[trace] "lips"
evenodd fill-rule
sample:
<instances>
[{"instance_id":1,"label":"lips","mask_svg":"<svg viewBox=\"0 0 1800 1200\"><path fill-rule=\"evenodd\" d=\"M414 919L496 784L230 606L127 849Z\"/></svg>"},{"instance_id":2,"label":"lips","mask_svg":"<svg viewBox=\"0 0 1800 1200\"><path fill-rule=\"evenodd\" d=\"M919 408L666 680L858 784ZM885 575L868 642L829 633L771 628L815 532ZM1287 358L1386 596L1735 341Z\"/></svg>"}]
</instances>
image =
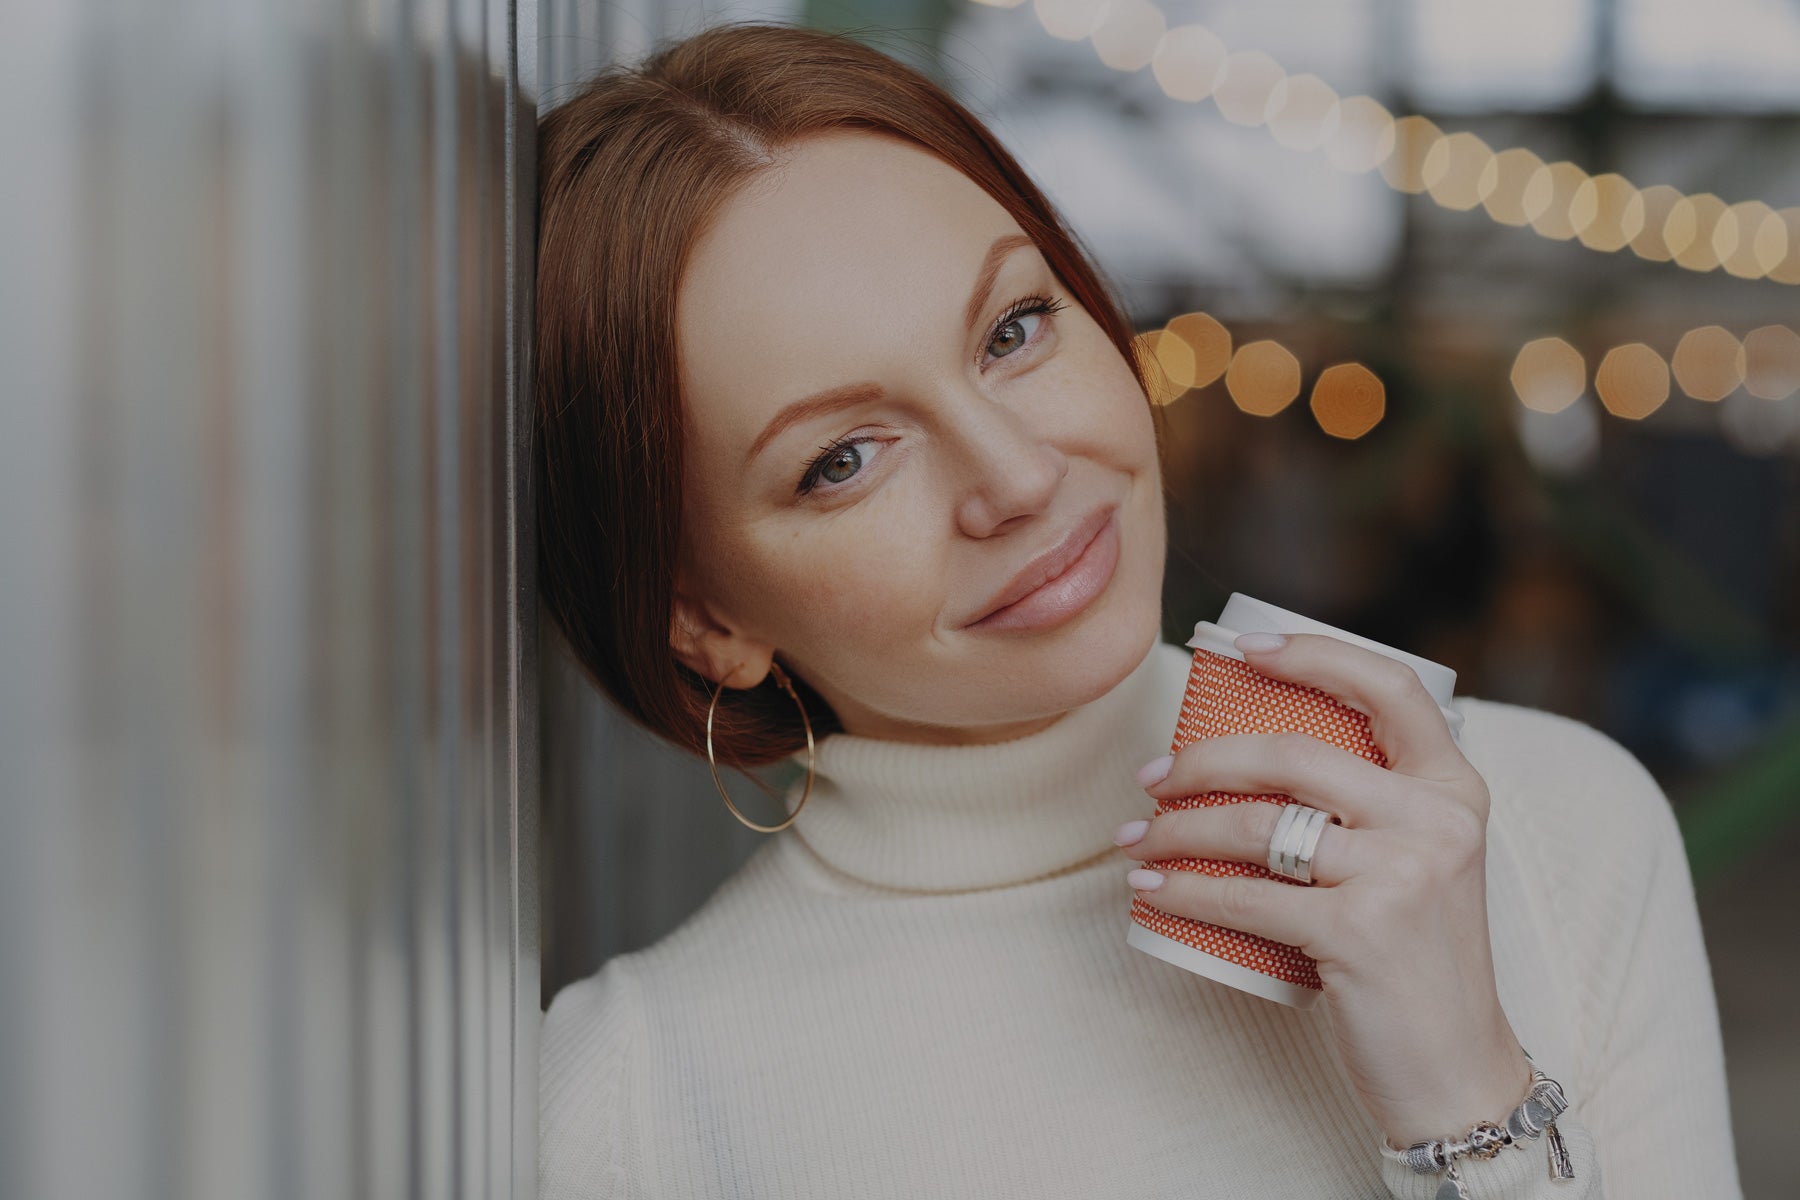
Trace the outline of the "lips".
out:
<instances>
[{"instance_id":1,"label":"lips","mask_svg":"<svg viewBox=\"0 0 1800 1200\"><path fill-rule=\"evenodd\" d=\"M1116 504L1106 503L1096 508L1059 541L1027 562L1004 587L986 602L979 611L965 622L965 626L972 625L1025 597L1063 573L1076 561L1105 525L1116 509Z\"/></svg>"}]
</instances>

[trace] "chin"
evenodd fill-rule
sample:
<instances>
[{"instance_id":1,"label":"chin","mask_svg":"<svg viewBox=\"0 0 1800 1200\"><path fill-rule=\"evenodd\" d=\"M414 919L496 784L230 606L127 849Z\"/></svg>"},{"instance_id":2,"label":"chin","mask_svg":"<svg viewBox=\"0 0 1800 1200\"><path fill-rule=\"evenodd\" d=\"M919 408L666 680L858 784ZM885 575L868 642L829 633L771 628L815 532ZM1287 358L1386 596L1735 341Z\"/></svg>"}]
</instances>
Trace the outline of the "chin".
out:
<instances>
[{"instance_id":1,"label":"chin","mask_svg":"<svg viewBox=\"0 0 1800 1200\"><path fill-rule=\"evenodd\" d=\"M1052 652L1060 666L1059 676L1074 691L1059 698L1065 708L1083 704L1107 693L1138 667L1162 635L1162 544L1146 548L1141 528L1126 531L1116 572L1105 593L1097 597L1093 605L1062 629Z\"/></svg>"},{"instance_id":2,"label":"chin","mask_svg":"<svg viewBox=\"0 0 1800 1200\"><path fill-rule=\"evenodd\" d=\"M1118 597L1120 602L1107 611L1104 605L1093 611L1094 621L1085 623L1078 636L1078 644L1069 647L1069 662L1080 665L1092 689L1090 699L1106 693L1139 666L1161 636L1160 578L1155 590L1135 589Z\"/></svg>"}]
</instances>

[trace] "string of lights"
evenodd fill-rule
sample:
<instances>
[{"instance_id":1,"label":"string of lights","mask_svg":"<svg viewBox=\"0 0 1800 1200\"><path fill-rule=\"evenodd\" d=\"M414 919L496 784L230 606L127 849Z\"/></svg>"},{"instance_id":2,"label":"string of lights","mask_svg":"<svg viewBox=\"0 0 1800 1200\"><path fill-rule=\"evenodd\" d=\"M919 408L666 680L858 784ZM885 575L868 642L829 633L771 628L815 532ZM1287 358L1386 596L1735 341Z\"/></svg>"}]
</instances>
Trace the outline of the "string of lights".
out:
<instances>
[{"instance_id":1,"label":"string of lights","mask_svg":"<svg viewBox=\"0 0 1800 1200\"><path fill-rule=\"evenodd\" d=\"M1638 186L1618 173L1591 174L1572 161L1547 162L1519 146L1495 151L1472 132L1445 132L1423 115L1395 116L1369 95L1342 96L1315 74L1290 75L1268 54L1254 50L1231 51L1216 34L1199 23L1169 27L1163 11L1149 0L1031 0L1044 31L1064 41L1089 41L1104 64L1127 73L1149 67L1165 95L1194 104L1211 99L1227 122L1266 129L1278 143L1296 151L1322 152L1330 165L1352 174L1376 171L1396 191L1424 196L1448 210L1484 212L1491 220L1601 252L1629 249L1640 258L1702 272L1722 269L1734 277L1800 285L1800 205L1776 210L1759 199L1730 203L1711 193L1687 194L1669 185ZM991 7L1017 8L1024 0L976 0Z\"/></svg>"},{"instance_id":2,"label":"string of lights","mask_svg":"<svg viewBox=\"0 0 1800 1200\"><path fill-rule=\"evenodd\" d=\"M1767 402L1788 402L1800 392L1800 331L1775 323L1755 328L1740 338L1718 324L1687 329L1668 357L1642 341L1608 348L1591 374L1593 391L1609 415L1640 421L1659 409L1672 395L1671 381L1693 400L1716 404L1739 389ZM1149 370L1153 402L1164 406L1223 379L1227 395L1242 412L1267 417L1285 410L1302 392L1303 368L1298 356L1275 340L1263 339L1236 346L1227 328L1210 314L1189 311L1171 319L1163 327L1139 332L1134 341ZM1509 378L1515 395L1524 407L1541 414L1561 413L1588 392L1590 380L1587 357L1565 338L1547 335L1527 342L1515 355ZM1316 376L1308 405L1322 432L1352 441L1376 426L1385 414L1385 386L1366 365L1352 361L1329 365Z\"/></svg>"}]
</instances>

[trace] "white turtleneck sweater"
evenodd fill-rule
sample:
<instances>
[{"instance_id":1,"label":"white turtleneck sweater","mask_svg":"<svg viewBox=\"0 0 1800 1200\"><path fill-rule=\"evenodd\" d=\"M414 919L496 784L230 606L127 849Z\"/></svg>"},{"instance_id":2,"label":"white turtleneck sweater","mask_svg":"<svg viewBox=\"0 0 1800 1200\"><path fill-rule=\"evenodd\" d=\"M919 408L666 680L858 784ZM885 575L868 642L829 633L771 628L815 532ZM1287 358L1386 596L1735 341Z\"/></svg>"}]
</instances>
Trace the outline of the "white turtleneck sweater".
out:
<instances>
[{"instance_id":1,"label":"white turtleneck sweater","mask_svg":"<svg viewBox=\"0 0 1800 1200\"><path fill-rule=\"evenodd\" d=\"M1271 1196L1430 1200L1441 1182L1381 1156L1382 1132L1361 1106L1334 1050L1324 1004L1300 1011L1198 976L1127 946L1130 859L1111 842L1116 825L1156 809L1132 773L1170 747L1192 651L1159 641L1121 685L1035 734L987 746L932 746L834 734L819 742L815 787L795 824L769 840L674 932L558 991L539 1041L541 1200L919 1200L923 1198L1205 1200ZM1499 998L1522 1044L1572 1101L1559 1123L1578 1177L1551 1181L1543 1139L1489 1160L1458 1160L1467 1192L1478 1200L1730 1200L1739 1196L1717 1010L1683 844L1664 793L1635 757L1591 726L1537 709L1460 696L1462 750L1490 785L1487 880Z\"/></svg>"}]
</instances>

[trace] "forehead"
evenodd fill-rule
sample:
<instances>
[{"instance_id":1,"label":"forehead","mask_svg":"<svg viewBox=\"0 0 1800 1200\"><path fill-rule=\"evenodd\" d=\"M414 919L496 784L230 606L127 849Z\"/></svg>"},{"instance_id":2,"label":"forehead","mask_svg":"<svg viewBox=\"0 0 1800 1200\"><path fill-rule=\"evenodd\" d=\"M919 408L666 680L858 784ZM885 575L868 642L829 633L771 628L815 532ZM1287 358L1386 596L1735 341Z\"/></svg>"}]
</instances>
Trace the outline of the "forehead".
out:
<instances>
[{"instance_id":1,"label":"forehead","mask_svg":"<svg viewBox=\"0 0 1800 1200\"><path fill-rule=\"evenodd\" d=\"M763 390L758 404L772 411L799 394L880 375L888 359L927 338L930 345L961 344L963 307L982 257L995 236L1020 228L1003 207L962 173L928 151L892 136L834 130L784 147L777 162L730 199L693 249L677 297L677 332L685 390L700 400L715 399L721 388L740 395Z\"/></svg>"}]
</instances>

